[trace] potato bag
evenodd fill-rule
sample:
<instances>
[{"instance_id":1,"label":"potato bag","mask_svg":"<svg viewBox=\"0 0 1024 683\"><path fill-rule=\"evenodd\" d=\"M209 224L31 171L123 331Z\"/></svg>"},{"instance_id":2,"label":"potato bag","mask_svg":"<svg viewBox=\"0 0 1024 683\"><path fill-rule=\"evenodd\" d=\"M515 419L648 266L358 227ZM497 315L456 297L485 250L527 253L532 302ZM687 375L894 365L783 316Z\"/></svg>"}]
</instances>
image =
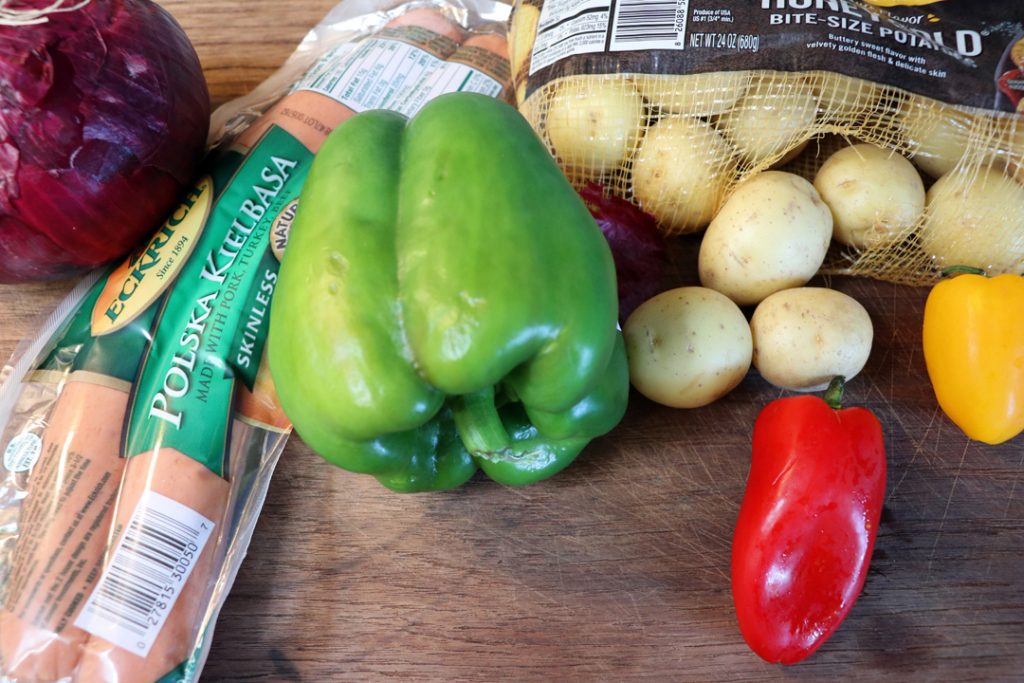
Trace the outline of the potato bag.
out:
<instances>
[{"instance_id":1,"label":"potato bag","mask_svg":"<svg viewBox=\"0 0 1024 683\"><path fill-rule=\"evenodd\" d=\"M971 2L870 2L862 0L687 0L653 3L636 0L605 3L582 0L516 0L510 22L510 54L517 103L577 187L595 181L654 215L665 234L700 233L742 180L769 167L796 172L810 180L832 152L855 142L869 143L910 159L932 192L922 212L883 243L833 244L823 272L863 275L910 284L932 284L947 265L962 263L995 272L1024 272L1024 197L1024 129L1018 112L1024 108L1024 0L975 0Z\"/></svg>"}]
</instances>

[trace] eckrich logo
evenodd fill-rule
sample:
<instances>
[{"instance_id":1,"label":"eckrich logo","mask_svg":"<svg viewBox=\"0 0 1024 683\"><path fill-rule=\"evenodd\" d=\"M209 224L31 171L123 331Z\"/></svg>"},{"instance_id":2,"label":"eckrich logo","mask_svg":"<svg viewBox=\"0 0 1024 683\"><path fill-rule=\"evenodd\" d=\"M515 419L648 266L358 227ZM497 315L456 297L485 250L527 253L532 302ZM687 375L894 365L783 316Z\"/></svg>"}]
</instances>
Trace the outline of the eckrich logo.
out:
<instances>
[{"instance_id":1,"label":"eckrich logo","mask_svg":"<svg viewBox=\"0 0 1024 683\"><path fill-rule=\"evenodd\" d=\"M188 193L180 206L172 213L147 244L134 253L110 275L94 307L91 322L92 335L98 336L112 333L128 324L149 307L174 280L176 274L189 257L206 223L212 203L213 185L211 178L205 176Z\"/></svg>"}]
</instances>

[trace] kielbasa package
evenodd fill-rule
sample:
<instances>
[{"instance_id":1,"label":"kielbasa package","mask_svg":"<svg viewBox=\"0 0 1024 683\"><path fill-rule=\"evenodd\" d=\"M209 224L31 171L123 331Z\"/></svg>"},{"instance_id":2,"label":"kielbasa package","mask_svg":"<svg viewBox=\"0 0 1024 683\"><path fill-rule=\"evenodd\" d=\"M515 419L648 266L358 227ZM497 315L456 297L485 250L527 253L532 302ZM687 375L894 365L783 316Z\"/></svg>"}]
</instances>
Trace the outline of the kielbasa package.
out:
<instances>
[{"instance_id":1,"label":"kielbasa package","mask_svg":"<svg viewBox=\"0 0 1024 683\"><path fill-rule=\"evenodd\" d=\"M882 215L862 229L837 234L823 271L867 276L915 285L931 284L950 265L967 265L993 273L1024 271L1024 123L1024 0L672 0L660 3L643 0L516 0L510 23L511 61L518 105L578 187L597 181L610 194L626 198L654 216L665 234L701 233L740 183L763 170L780 167L813 181L820 167L836 152L861 142L910 159L920 177L921 199L895 216Z\"/></svg>"},{"instance_id":2,"label":"kielbasa package","mask_svg":"<svg viewBox=\"0 0 1024 683\"><path fill-rule=\"evenodd\" d=\"M484 0L433 0L402 4L386 0L344 0L310 33L283 67L249 95L215 111L210 153L202 174L164 223L123 262L85 277L46 322L35 339L25 340L4 372L0 404L0 680L14 682L148 683L197 680L207 655L217 616L243 559L275 467L292 427L278 404L265 358L270 304L303 182L316 150L335 126L361 110L386 107L411 116L431 97L454 90L472 90L496 97L511 97L504 34L509 7Z\"/></svg>"}]
</instances>

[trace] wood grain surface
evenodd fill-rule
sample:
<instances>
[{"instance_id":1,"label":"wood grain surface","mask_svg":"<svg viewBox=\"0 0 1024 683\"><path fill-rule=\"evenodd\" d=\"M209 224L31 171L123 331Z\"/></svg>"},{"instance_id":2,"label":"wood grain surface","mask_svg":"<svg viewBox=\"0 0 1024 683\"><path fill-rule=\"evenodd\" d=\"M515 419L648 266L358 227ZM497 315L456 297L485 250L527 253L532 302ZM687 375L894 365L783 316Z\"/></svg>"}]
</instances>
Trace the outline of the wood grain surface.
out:
<instances>
[{"instance_id":1,"label":"wood grain surface","mask_svg":"<svg viewBox=\"0 0 1024 683\"><path fill-rule=\"evenodd\" d=\"M863 302L875 324L875 346L867 368L849 385L847 403L867 405L879 415L887 440L890 474L882 523L865 590L840 630L807 662L787 668L762 663L745 645L736 626L729 585L730 541L749 463L751 425L765 403L784 394L751 373L735 392L708 408L689 411L659 407L634 394L626 419L614 432L592 444L569 470L546 482L523 489L504 488L479 477L455 492L406 496L390 493L374 481L327 466L295 437L284 452L245 562L219 619L204 681L537 680L595 680L766 681L771 680L1024 681L1024 437L995 448L971 443L941 414L930 390L920 349L920 322L926 290L838 277L830 284ZM305 33L333 3L329 0L278 1L168 0L162 3L179 19L198 47L216 104L247 92L282 62ZM74 283L0 287L0 356L5 357ZM692 284L694 242L677 243L678 268L664 285Z\"/></svg>"}]
</instances>

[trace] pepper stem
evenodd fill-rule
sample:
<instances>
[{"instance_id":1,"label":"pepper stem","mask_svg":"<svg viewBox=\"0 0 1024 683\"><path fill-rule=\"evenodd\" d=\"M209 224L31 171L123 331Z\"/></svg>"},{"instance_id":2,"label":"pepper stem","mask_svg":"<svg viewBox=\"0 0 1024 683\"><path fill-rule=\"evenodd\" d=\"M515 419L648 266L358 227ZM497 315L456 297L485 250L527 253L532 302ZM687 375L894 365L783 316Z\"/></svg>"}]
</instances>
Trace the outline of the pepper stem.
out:
<instances>
[{"instance_id":1,"label":"pepper stem","mask_svg":"<svg viewBox=\"0 0 1024 683\"><path fill-rule=\"evenodd\" d=\"M453 415L456 427L464 446L472 456L496 456L508 451L511 445L511 440L495 405L495 394L493 386L473 393L460 396L452 401Z\"/></svg>"},{"instance_id":2,"label":"pepper stem","mask_svg":"<svg viewBox=\"0 0 1024 683\"><path fill-rule=\"evenodd\" d=\"M842 402L845 386L845 378L842 376L836 376L831 381L825 392L823 399L833 410L840 410L842 407Z\"/></svg>"},{"instance_id":3,"label":"pepper stem","mask_svg":"<svg viewBox=\"0 0 1024 683\"><path fill-rule=\"evenodd\" d=\"M975 267L963 265L952 265L942 270L941 275L943 277L950 277L954 275L965 274L985 275L986 271L983 269Z\"/></svg>"}]
</instances>

